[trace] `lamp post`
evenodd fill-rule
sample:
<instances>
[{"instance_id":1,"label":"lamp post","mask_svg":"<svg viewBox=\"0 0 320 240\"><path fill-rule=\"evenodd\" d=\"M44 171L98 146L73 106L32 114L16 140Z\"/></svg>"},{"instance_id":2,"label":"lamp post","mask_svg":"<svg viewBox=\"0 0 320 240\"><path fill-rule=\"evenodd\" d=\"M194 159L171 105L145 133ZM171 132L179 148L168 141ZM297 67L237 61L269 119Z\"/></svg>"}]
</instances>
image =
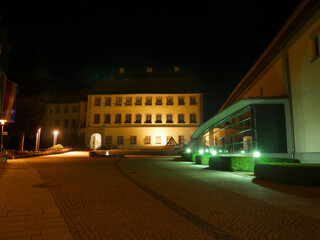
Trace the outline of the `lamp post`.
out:
<instances>
[{"instance_id":1,"label":"lamp post","mask_svg":"<svg viewBox=\"0 0 320 240\"><path fill-rule=\"evenodd\" d=\"M36 144L35 151L39 151L40 140L41 128L38 128L36 135Z\"/></svg>"},{"instance_id":2,"label":"lamp post","mask_svg":"<svg viewBox=\"0 0 320 240\"><path fill-rule=\"evenodd\" d=\"M59 132L56 130L52 133L54 133L53 145L54 147L57 143L57 137Z\"/></svg>"},{"instance_id":3,"label":"lamp post","mask_svg":"<svg viewBox=\"0 0 320 240\"><path fill-rule=\"evenodd\" d=\"M1 130L1 155L3 152L3 133L4 125L7 120L2 120L1 118L0 122L2 127Z\"/></svg>"}]
</instances>

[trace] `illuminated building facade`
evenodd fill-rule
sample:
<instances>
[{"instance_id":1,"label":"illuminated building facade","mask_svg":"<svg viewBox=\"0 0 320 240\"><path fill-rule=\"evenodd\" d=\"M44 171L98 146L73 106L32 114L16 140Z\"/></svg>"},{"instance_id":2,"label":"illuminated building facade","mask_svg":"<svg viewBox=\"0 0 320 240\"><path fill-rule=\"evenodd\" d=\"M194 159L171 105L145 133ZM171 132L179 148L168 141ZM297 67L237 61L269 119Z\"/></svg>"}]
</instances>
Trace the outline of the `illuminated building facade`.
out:
<instances>
[{"instance_id":1,"label":"illuminated building facade","mask_svg":"<svg viewBox=\"0 0 320 240\"><path fill-rule=\"evenodd\" d=\"M196 80L186 76L176 68L171 72L167 72L161 73L152 71L152 68L147 68L147 72L133 73L126 73L122 67L118 73L110 79L98 81L96 85L88 96L88 106L86 130L86 144L90 149L105 148L118 148L127 149L164 147L172 137L179 145L189 143L192 134L202 123L202 95L197 84Z\"/></svg>"},{"instance_id":2,"label":"illuminated building facade","mask_svg":"<svg viewBox=\"0 0 320 240\"><path fill-rule=\"evenodd\" d=\"M46 111L43 123L43 127L41 135L41 140L45 146L51 146L53 143L53 131L58 131L58 139L57 143L65 146L80 147L84 145L85 135L85 131L87 108L87 90L83 90L79 91L70 91L61 93L46 105Z\"/></svg>"},{"instance_id":3,"label":"illuminated building facade","mask_svg":"<svg viewBox=\"0 0 320 240\"><path fill-rule=\"evenodd\" d=\"M320 128L320 109L318 105L320 101L320 40L320 1L303 0L250 70L236 87L216 115L203 124L192 136L194 141L190 145L194 152L200 148L209 148L219 154L228 154L241 155L251 154L255 150L260 151L263 156L288 157L298 159L302 162L320 162L320 140L319 136Z\"/></svg>"}]
</instances>

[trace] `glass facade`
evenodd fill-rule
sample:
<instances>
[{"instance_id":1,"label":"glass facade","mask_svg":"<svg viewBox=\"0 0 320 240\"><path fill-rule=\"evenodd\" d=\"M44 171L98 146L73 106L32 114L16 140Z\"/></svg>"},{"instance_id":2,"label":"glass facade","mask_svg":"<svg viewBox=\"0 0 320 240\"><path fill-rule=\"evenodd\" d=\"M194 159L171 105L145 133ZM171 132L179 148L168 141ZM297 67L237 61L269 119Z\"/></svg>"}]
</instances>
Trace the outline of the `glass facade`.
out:
<instances>
[{"instance_id":1,"label":"glass facade","mask_svg":"<svg viewBox=\"0 0 320 240\"><path fill-rule=\"evenodd\" d=\"M201 141L202 145L216 151L220 153L235 153L244 151L247 152L251 152L255 149L256 145L255 136L255 130L251 107L248 107L234 114L223 120L215 126L202 135Z\"/></svg>"}]
</instances>

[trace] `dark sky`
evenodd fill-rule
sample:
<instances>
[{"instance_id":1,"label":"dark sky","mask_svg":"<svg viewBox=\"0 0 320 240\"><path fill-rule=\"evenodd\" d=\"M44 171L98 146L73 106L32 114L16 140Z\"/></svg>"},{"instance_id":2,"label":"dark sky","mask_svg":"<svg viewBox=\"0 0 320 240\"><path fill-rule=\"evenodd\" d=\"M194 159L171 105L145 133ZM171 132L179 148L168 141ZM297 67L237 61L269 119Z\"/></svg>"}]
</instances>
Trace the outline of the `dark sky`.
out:
<instances>
[{"instance_id":1,"label":"dark sky","mask_svg":"<svg viewBox=\"0 0 320 240\"><path fill-rule=\"evenodd\" d=\"M105 77L118 71L119 67L123 67L129 71L145 71L147 66L153 67L154 71L171 71L174 66L179 66L181 70L199 79L204 91L204 120L214 115L233 89L254 63L298 4L300 0L275 0L263 1L230 0L226 1L191 1L182 3L177 1L129 1L117 1L117 3L108 3L111 1L79 1L73 4L61 1L45 1L35 4L7 1L1 4L0 13L8 29L8 36L13 45L13 55L27 48L38 48L41 57L47 61L56 86L69 86L77 82L82 82L92 85L97 79ZM11 80L19 82L18 78Z\"/></svg>"}]
</instances>

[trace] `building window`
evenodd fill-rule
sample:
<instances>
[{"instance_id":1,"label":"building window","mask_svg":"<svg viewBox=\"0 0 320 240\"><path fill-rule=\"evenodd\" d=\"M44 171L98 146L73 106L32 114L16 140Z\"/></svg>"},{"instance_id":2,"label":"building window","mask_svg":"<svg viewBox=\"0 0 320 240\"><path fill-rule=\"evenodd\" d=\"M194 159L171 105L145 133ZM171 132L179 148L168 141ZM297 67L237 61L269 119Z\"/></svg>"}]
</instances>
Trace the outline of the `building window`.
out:
<instances>
[{"instance_id":1,"label":"building window","mask_svg":"<svg viewBox=\"0 0 320 240\"><path fill-rule=\"evenodd\" d=\"M197 123L196 116L196 114L190 114L190 123Z\"/></svg>"},{"instance_id":2,"label":"building window","mask_svg":"<svg viewBox=\"0 0 320 240\"><path fill-rule=\"evenodd\" d=\"M95 124L99 124L100 122L100 114L95 114L94 117L94 122L93 123Z\"/></svg>"},{"instance_id":3,"label":"building window","mask_svg":"<svg viewBox=\"0 0 320 240\"><path fill-rule=\"evenodd\" d=\"M116 114L116 118L115 123L121 123L121 114Z\"/></svg>"},{"instance_id":4,"label":"building window","mask_svg":"<svg viewBox=\"0 0 320 240\"><path fill-rule=\"evenodd\" d=\"M95 97L94 106L101 106L101 98L99 97Z\"/></svg>"},{"instance_id":5,"label":"building window","mask_svg":"<svg viewBox=\"0 0 320 240\"><path fill-rule=\"evenodd\" d=\"M126 118L125 123L131 123L131 114L126 114Z\"/></svg>"},{"instance_id":6,"label":"building window","mask_svg":"<svg viewBox=\"0 0 320 240\"><path fill-rule=\"evenodd\" d=\"M106 124L110 124L111 122L111 115L109 114L105 114L104 124L105 123Z\"/></svg>"},{"instance_id":7,"label":"building window","mask_svg":"<svg viewBox=\"0 0 320 240\"><path fill-rule=\"evenodd\" d=\"M145 136L145 144L151 144L151 136Z\"/></svg>"},{"instance_id":8,"label":"building window","mask_svg":"<svg viewBox=\"0 0 320 240\"><path fill-rule=\"evenodd\" d=\"M130 144L135 145L137 142L137 137L135 136L130 136Z\"/></svg>"},{"instance_id":9,"label":"building window","mask_svg":"<svg viewBox=\"0 0 320 240\"><path fill-rule=\"evenodd\" d=\"M119 145L123 145L124 143L124 136L117 136L117 144Z\"/></svg>"},{"instance_id":10,"label":"building window","mask_svg":"<svg viewBox=\"0 0 320 240\"><path fill-rule=\"evenodd\" d=\"M173 105L173 97L167 97L167 101L166 105Z\"/></svg>"},{"instance_id":11,"label":"building window","mask_svg":"<svg viewBox=\"0 0 320 240\"><path fill-rule=\"evenodd\" d=\"M151 114L147 114L146 116L146 120L145 123L151 123Z\"/></svg>"},{"instance_id":12,"label":"building window","mask_svg":"<svg viewBox=\"0 0 320 240\"><path fill-rule=\"evenodd\" d=\"M178 114L178 123L185 123L184 118L184 114Z\"/></svg>"},{"instance_id":13,"label":"building window","mask_svg":"<svg viewBox=\"0 0 320 240\"><path fill-rule=\"evenodd\" d=\"M142 97L136 97L136 100L135 105L142 105Z\"/></svg>"},{"instance_id":14,"label":"building window","mask_svg":"<svg viewBox=\"0 0 320 240\"><path fill-rule=\"evenodd\" d=\"M64 121L64 128L69 128L69 121L70 120L66 119Z\"/></svg>"},{"instance_id":15,"label":"building window","mask_svg":"<svg viewBox=\"0 0 320 240\"><path fill-rule=\"evenodd\" d=\"M64 113L68 113L69 111L69 107L68 106L64 106Z\"/></svg>"},{"instance_id":16,"label":"building window","mask_svg":"<svg viewBox=\"0 0 320 240\"><path fill-rule=\"evenodd\" d=\"M173 123L172 116L172 114L167 114L167 119L166 123Z\"/></svg>"},{"instance_id":17,"label":"building window","mask_svg":"<svg viewBox=\"0 0 320 240\"><path fill-rule=\"evenodd\" d=\"M72 128L76 128L77 127L77 123L76 119L72 119L71 126Z\"/></svg>"},{"instance_id":18,"label":"building window","mask_svg":"<svg viewBox=\"0 0 320 240\"><path fill-rule=\"evenodd\" d=\"M111 97L105 97L105 106L111 106Z\"/></svg>"},{"instance_id":19,"label":"building window","mask_svg":"<svg viewBox=\"0 0 320 240\"><path fill-rule=\"evenodd\" d=\"M141 114L136 114L136 118L135 123L141 123Z\"/></svg>"},{"instance_id":20,"label":"building window","mask_svg":"<svg viewBox=\"0 0 320 240\"><path fill-rule=\"evenodd\" d=\"M73 105L72 108L72 112L75 113L77 112L77 105Z\"/></svg>"},{"instance_id":21,"label":"building window","mask_svg":"<svg viewBox=\"0 0 320 240\"><path fill-rule=\"evenodd\" d=\"M156 105L162 105L162 97L156 97Z\"/></svg>"},{"instance_id":22,"label":"building window","mask_svg":"<svg viewBox=\"0 0 320 240\"><path fill-rule=\"evenodd\" d=\"M161 114L157 114L156 117L156 123L162 123L162 119L161 121L162 115Z\"/></svg>"},{"instance_id":23,"label":"building window","mask_svg":"<svg viewBox=\"0 0 320 240\"><path fill-rule=\"evenodd\" d=\"M152 105L152 97L146 97L146 100L145 105Z\"/></svg>"},{"instance_id":24,"label":"building window","mask_svg":"<svg viewBox=\"0 0 320 240\"><path fill-rule=\"evenodd\" d=\"M156 136L156 144L161 144L161 136Z\"/></svg>"},{"instance_id":25,"label":"building window","mask_svg":"<svg viewBox=\"0 0 320 240\"><path fill-rule=\"evenodd\" d=\"M112 145L112 136L106 136L106 145Z\"/></svg>"},{"instance_id":26,"label":"building window","mask_svg":"<svg viewBox=\"0 0 320 240\"><path fill-rule=\"evenodd\" d=\"M197 105L196 96L190 96L190 105Z\"/></svg>"},{"instance_id":27,"label":"building window","mask_svg":"<svg viewBox=\"0 0 320 240\"><path fill-rule=\"evenodd\" d=\"M126 97L126 100L125 105L127 106L131 106L132 104L132 97Z\"/></svg>"},{"instance_id":28,"label":"building window","mask_svg":"<svg viewBox=\"0 0 320 240\"><path fill-rule=\"evenodd\" d=\"M179 135L179 145L185 144L184 143L184 136L183 135Z\"/></svg>"},{"instance_id":29,"label":"building window","mask_svg":"<svg viewBox=\"0 0 320 240\"><path fill-rule=\"evenodd\" d=\"M60 113L60 106L56 106L55 111L55 113Z\"/></svg>"},{"instance_id":30,"label":"building window","mask_svg":"<svg viewBox=\"0 0 320 240\"><path fill-rule=\"evenodd\" d=\"M114 105L118 106L122 106L122 97L116 97L116 104Z\"/></svg>"},{"instance_id":31,"label":"building window","mask_svg":"<svg viewBox=\"0 0 320 240\"><path fill-rule=\"evenodd\" d=\"M185 105L185 98L183 97L178 97L178 105Z\"/></svg>"},{"instance_id":32,"label":"building window","mask_svg":"<svg viewBox=\"0 0 320 240\"><path fill-rule=\"evenodd\" d=\"M55 127L60 127L60 121L59 120L55 120L55 125L54 123Z\"/></svg>"}]
</instances>

